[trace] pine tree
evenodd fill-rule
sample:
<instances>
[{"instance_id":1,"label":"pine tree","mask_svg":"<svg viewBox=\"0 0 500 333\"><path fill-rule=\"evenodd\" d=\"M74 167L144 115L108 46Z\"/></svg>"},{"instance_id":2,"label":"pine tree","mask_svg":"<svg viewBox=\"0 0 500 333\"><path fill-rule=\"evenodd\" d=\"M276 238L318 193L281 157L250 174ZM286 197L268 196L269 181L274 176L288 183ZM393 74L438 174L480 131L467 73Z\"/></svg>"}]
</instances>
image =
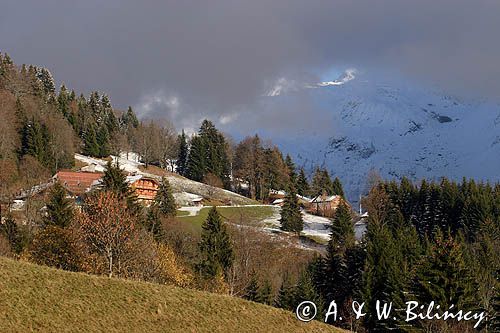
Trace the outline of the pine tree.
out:
<instances>
[{"instance_id":1,"label":"pine tree","mask_svg":"<svg viewBox=\"0 0 500 333\"><path fill-rule=\"evenodd\" d=\"M292 304L292 308L294 308L299 304L304 301L310 301L316 304L318 316L317 319L321 319L321 317L323 306L323 300L316 289L313 279L308 269L302 271L299 277L294 293L295 298Z\"/></svg>"},{"instance_id":2,"label":"pine tree","mask_svg":"<svg viewBox=\"0 0 500 333\"><path fill-rule=\"evenodd\" d=\"M138 128L139 124L139 122L134 112L131 107L132 106L129 106L126 113L123 114L120 120L120 123L122 127L126 129L133 128Z\"/></svg>"},{"instance_id":3,"label":"pine tree","mask_svg":"<svg viewBox=\"0 0 500 333\"><path fill-rule=\"evenodd\" d=\"M163 177L160 184L159 188L154 200L154 204L158 209L159 213L166 217L174 217L176 214L176 209L177 209L174 197L173 196L171 187L169 182L167 178Z\"/></svg>"},{"instance_id":4,"label":"pine tree","mask_svg":"<svg viewBox=\"0 0 500 333\"><path fill-rule=\"evenodd\" d=\"M382 331L400 329L401 322L390 319L386 320L378 320L376 313L376 301L378 300L382 303L393 303L393 309L399 309L403 308L403 295L406 289L404 277L401 271L402 261L401 254L389 228L384 226L383 222L370 221L367 232L366 259L365 269L363 275L363 294L366 304L366 310L368 314L365 321L366 328L371 331L381 330Z\"/></svg>"},{"instance_id":5,"label":"pine tree","mask_svg":"<svg viewBox=\"0 0 500 333\"><path fill-rule=\"evenodd\" d=\"M100 149L94 125L90 125L85 132L83 138L84 143L83 152L86 156L87 155L95 157L99 157L100 155Z\"/></svg>"},{"instance_id":6,"label":"pine tree","mask_svg":"<svg viewBox=\"0 0 500 333\"><path fill-rule=\"evenodd\" d=\"M289 178L290 183L295 187L297 186L297 180L296 167L290 155L288 153L285 158L285 163L287 167Z\"/></svg>"},{"instance_id":7,"label":"pine tree","mask_svg":"<svg viewBox=\"0 0 500 333\"><path fill-rule=\"evenodd\" d=\"M69 107L69 98L67 90L64 84L62 85L61 85L58 97L57 96L58 108L59 111L67 120L70 112Z\"/></svg>"},{"instance_id":8,"label":"pine tree","mask_svg":"<svg viewBox=\"0 0 500 333\"><path fill-rule=\"evenodd\" d=\"M198 136L194 136L191 141L191 147L189 153L189 158L187 164L186 176L190 179L197 181L202 181L207 169L206 164L205 147L202 138Z\"/></svg>"},{"instance_id":9,"label":"pine tree","mask_svg":"<svg viewBox=\"0 0 500 333\"><path fill-rule=\"evenodd\" d=\"M201 257L201 261L198 265L198 269L203 276L213 278L219 273L225 274L232 265L234 260L234 253L229 234L216 208L212 207L210 210L207 218L202 225L202 232L201 239L199 246Z\"/></svg>"},{"instance_id":10,"label":"pine tree","mask_svg":"<svg viewBox=\"0 0 500 333\"><path fill-rule=\"evenodd\" d=\"M348 248L353 246L355 241L354 232L351 213L350 209L345 202L341 201L336 211L330 227L331 227L331 231L329 245L334 252L339 252L343 253Z\"/></svg>"},{"instance_id":11,"label":"pine tree","mask_svg":"<svg viewBox=\"0 0 500 333\"><path fill-rule=\"evenodd\" d=\"M56 182L50 191L49 201L46 205L47 209L47 215L44 219L45 225L58 226L56 227L64 228L68 227L71 223L74 217L74 209L72 203L70 199L66 198L67 193L65 188L60 182Z\"/></svg>"},{"instance_id":12,"label":"pine tree","mask_svg":"<svg viewBox=\"0 0 500 333\"><path fill-rule=\"evenodd\" d=\"M227 153L227 145L224 137L215 127L212 122L204 119L197 136L192 137L190 151L187 166L187 174L188 178L198 181L202 181L207 174L211 173L221 179L225 188L230 188L230 165Z\"/></svg>"},{"instance_id":13,"label":"pine tree","mask_svg":"<svg viewBox=\"0 0 500 333\"><path fill-rule=\"evenodd\" d=\"M186 175L188 158L189 150L186 136L184 131L183 129L181 135L179 135L178 140L178 144L179 148L177 160L176 164L177 166L177 171L180 175L184 176Z\"/></svg>"},{"instance_id":14,"label":"pine tree","mask_svg":"<svg viewBox=\"0 0 500 333\"><path fill-rule=\"evenodd\" d=\"M264 304L271 305L273 302L273 291L272 286L269 280L266 279L259 289L258 288L257 302Z\"/></svg>"},{"instance_id":15,"label":"pine tree","mask_svg":"<svg viewBox=\"0 0 500 333\"><path fill-rule=\"evenodd\" d=\"M290 185L285 197L283 205L280 212L280 219L281 229L285 231L294 232L298 234L303 230L303 223L302 215L294 187Z\"/></svg>"},{"instance_id":16,"label":"pine tree","mask_svg":"<svg viewBox=\"0 0 500 333\"><path fill-rule=\"evenodd\" d=\"M43 89L46 94L51 95L55 94L55 84L52 76L50 72L45 68L42 68L38 70L37 74L37 78L41 81Z\"/></svg>"},{"instance_id":17,"label":"pine tree","mask_svg":"<svg viewBox=\"0 0 500 333\"><path fill-rule=\"evenodd\" d=\"M274 304L275 307L290 310L294 307L295 297L295 291L293 286L290 280L289 274L285 274Z\"/></svg>"},{"instance_id":18,"label":"pine tree","mask_svg":"<svg viewBox=\"0 0 500 333\"><path fill-rule=\"evenodd\" d=\"M299 175L297 179L297 193L302 196L304 196L308 194L310 190L309 185L307 178L305 174L304 168L301 168L300 171Z\"/></svg>"},{"instance_id":19,"label":"pine tree","mask_svg":"<svg viewBox=\"0 0 500 333\"><path fill-rule=\"evenodd\" d=\"M249 281L246 287L245 288L245 292L243 296L243 298L248 300L251 301L257 302L258 301L259 287L257 278L255 273L252 273Z\"/></svg>"},{"instance_id":20,"label":"pine tree","mask_svg":"<svg viewBox=\"0 0 500 333\"><path fill-rule=\"evenodd\" d=\"M161 222L159 210L155 205L153 205L148 209L146 217L144 220L144 226L146 230L152 234L156 238L154 239L159 239L162 233L161 224Z\"/></svg>"},{"instance_id":21,"label":"pine tree","mask_svg":"<svg viewBox=\"0 0 500 333\"><path fill-rule=\"evenodd\" d=\"M324 195L322 194L330 195L334 194L333 185L329 174L326 169L316 168L313 177L311 187L311 195L313 196Z\"/></svg>"},{"instance_id":22,"label":"pine tree","mask_svg":"<svg viewBox=\"0 0 500 333\"><path fill-rule=\"evenodd\" d=\"M104 125L105 125L108 132L110 134L114 132L118 129L118 121L113 111L111 103L108 96L104 94L101 98L101 106L102 112L104 119Z\"/></svg>"},{"instance_id":23,"label":"pine tree","mask_svg":"<svg viewBox=\"0 0 500 333\"><path fill-rule=\"evenodd\" d=\"M127 201L127 207L132 215L139 216L142 210L142 209L137 200L137 196L127 181L127 178L125 174L120 168L118 161L114 164L108 161L101 183L101 190L104 191L112 192L117 195L119 199Z\"/></svg>"},{"instance_id":24,"label":"pine tree","mask_svg":"<svg viewBox=\"0 0 500 333\"><path fill-rule=\"evenodd\" d=\"M97 156L95 157L105 157L109 156L110 151L109 144L110 137L109 132L106 126L101 126L98 131L96 137L96 141L98 149Z\"/></svg>"},{"instance_id":25,"label":"pine tree","mask_svg":"<svg viewBox=\"0 0 500 333\"><path fill-rule=\"evenodd\" d=\"M464 256L462 244L450 236L445 237L439 230L435 237L434 243L430 247L427 254L417 267L412 289L418 301L422 304L427 304L434 301L443 308L447 308L453 304L458 308L462 309L466 309L474 305L473 298L473 294L475 287L471 278L471 274L467 267Z\"/></svg>"},{"instance_id":26,"label":"pine tree","mask_svg":"<svg viewBox=\"0 0 500 333\"><path fill-rule=\"evenodd\" d=\"M106 166L106 170L104 173L101 184L102 190L112 192L123 198L128 196L132 192L127 181L127 178L125 174L120 168L118 161L114 164L108 161Z\"/></svg>"},{"instance_id":27,"label":"pine tree","mask_svg":"<svg viewBox=\"0 0 500 333\"><path fill-rule=\"evenodd\" d=\"M22 252L23 246L22 238L18 227L14 219L11 215L7 215L5 222L2 224L0 224L0 231L4 234L8 241L10 245L10 247L14 252L18 254Z\"/></svg>"},{"instance_id":28,"label":"pine tree","mask_svg":"<svg viewBox=\"0 0 500 333\"><path fill-rule=\"evenodd\" d=\"M334 195L338 195L344 198L344 191L341 183L339 178L337 177L336 176L334 180L332 183L332 194Z\"/></svg>"}]
</instances>

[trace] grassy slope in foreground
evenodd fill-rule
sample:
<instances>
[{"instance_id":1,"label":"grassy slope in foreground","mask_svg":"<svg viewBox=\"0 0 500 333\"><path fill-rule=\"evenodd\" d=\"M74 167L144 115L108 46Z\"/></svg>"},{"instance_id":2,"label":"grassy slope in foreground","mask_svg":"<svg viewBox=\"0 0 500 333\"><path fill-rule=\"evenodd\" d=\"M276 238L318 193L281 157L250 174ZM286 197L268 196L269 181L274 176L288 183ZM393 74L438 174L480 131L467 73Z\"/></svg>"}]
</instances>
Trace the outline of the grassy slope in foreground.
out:
<instances>
[{"instance_id":1,"label":"grassy slope in foreground","mask_svg":"<svg viewBox=\"0 0 500 333\"><path fill-rule=\"evenodd\" d=\"M167 286L73 273L16 261L0 257L0 332L48 331L53 332L228 332L341 332L336 329L318 322L300 323L291 313L259 304L232 297Z\"/></svg>"}]
</instances>

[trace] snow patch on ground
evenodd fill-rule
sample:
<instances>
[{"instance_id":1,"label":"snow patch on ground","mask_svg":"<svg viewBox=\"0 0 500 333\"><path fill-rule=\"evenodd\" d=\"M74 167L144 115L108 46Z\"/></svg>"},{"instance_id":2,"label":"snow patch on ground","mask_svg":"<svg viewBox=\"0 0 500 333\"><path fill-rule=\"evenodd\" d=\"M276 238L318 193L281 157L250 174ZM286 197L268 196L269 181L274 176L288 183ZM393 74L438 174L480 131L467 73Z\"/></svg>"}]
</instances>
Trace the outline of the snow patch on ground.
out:
<instances>
[{"instance_id":1,"label":"snow patch on ground","mask_svg":"<svg viewBox=\"0 0 500 333\"><path fill-rule=\"evenodd\" d=\"M194 216L198 215L200 210L204 208L203 206L184 206L177 209L180 211L184 211L189 212L189 215L180 216L180 217L189 216Z\"/></svg>"}]
</instances>

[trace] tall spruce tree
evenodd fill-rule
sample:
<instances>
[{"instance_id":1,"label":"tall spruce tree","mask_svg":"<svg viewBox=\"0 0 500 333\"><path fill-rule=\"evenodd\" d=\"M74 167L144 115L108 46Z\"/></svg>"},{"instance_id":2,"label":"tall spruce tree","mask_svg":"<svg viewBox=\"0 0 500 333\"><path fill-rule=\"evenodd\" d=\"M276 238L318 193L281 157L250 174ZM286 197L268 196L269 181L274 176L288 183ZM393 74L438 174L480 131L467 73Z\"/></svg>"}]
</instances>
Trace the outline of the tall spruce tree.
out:
<instances>
[{"instance_id":1,"label":"tall spruce tree","mask_svg":"<svg viewBox=\"0 0 500 333\"><path fill-rule=\"evenodd\" d=\"M338 177L335 177L335 178L332 183L332 194L334 195L338 195L342 197L344 197L344 192L343 187Z\"/></svg>"},{"instance_id":2,"label":"tall spruce tree","mask_svg":"<svg viewBox=\"0 0 500 333\"><path fill-rule=\"evenodd\" d=\"M289 274L285 273L279 290L278 291L274 305L276 307L288 310L292 310L295 305L295 290L292 284Z\"/></svg>"},{"instance_id":3,"label":"tall spruce tree","mask_svg":"<svg viewBox=\"0 0 500 333\"><path fill-rule=\"evenodd\" d=\"M100 155L100 148L96 132L95 127L94 125L89 125L83 135L83 140L84 144L83 149L83 153L90 156L99 157Z\"/></svg>"},{"instance_id":4,"label":"tall spruce tree","mask_svg":"<svg viewBox=\"0 0 500 333\"><path fill-rule=\"evenodd\" d=\"M308 194L310 190L309 185L307 178L305 174L304 168L301 168L297 179L297 193L302 196L304 196Z\"/></svg>"},{"instance_id":5,"label":"tall spruce tree","mask_svg":"<svg viewBox=\"0 0 500 333\"><path fill-rule=\"evenodd\" d=\"M324 195L322 194L330 195L334 194L332 182L329 174L326 169L322 169L318 167L314 172L311 187L311 195L313 196Z\"/></svg>"},{"instance_id":6,"label":"tall spruce tree","mask_svg":"<svg viewBox=\"0 0 500 333\"><path fill-rule=\"evenodd\" d=\"M134 215L138 216L141 212L142 208L138 203L136 194L127 181L127 177L123 171L120 168L118 161L114 164L108 161L102 180L101 185L101 190L105 191L109 191L114 193L121 199L126 200L129 211Z\"/></svg>"},{"instance_id":7,"label":"tall spruce tree","mask_svg":"<svg viewBox=\"0 0 500 333\"><path fill-rule=\"evenodd\" d=\"M285 158L285 163L288 171L289 179L290 183L295 187L297 187L297 180L296 167L290 155L288 153Z\"/></svg>"},{"instance_id":8,"label":"tall spruce tree","mask_svg":"<svg viewBox=\"0 0 500 333\"><path fill-rule=\"evenodd\" d=\"M121 169L117 160L115 164L108 160L106 167L106 170L103 176L101 186L103 190L109 191L113 192L121 197L127 197L131 192L125 173Z\"/></svg>"},{"instance_id":9,"label":"tall spruce tree","mask_svg":"<svg viewBox=\"0 0 500 333\"><path fill-rule=\"evenodd\" d=\"M337 252L345 252L346 249L353 246L355 242L354 231L352 220L351 211L348 205L342 200L336 211L331 224L331 232L330 236L329 247L332 247L332 251Z\"/></svg>"},{"instance_id":10,"label":"tall spruce tree","mask_svg":"<svg viewBox=\"0 0 500 333\"><path fill-rule=\"evenodd\" d=\"M178 144L179 148L178 153L176 165L177 169L177 171L180 175L184 176L186 175L188 159L189 149L186 136L184 130L182 130L182 132L178 137Z\"/></svg>"},{"instance_id":11,"label":"tall spruce tree","mask_svg":"<svg viewBox=\"0 0 500 333\"><path fill-rule=\"evenodd\" d=\"M402 259L396 242L389 228L384 225L383 221L379 222L372 221L368 224L366 252L367 257L363 277L363 294L366 305L366 309L367 315L365 321L366 328L371 331L384 331L401 329L402 321L390 319L380 321L377 317L376 302L386 303L388 304L392 302L393 309L403 309L403 296L407 288L404 283L404 277L401 271ZM403 318L400 314L398 318Z\"/></svg>"},{"instance_id":12,"label":"tall spruce tree","mask_svg":"<svg viewBox=\"0 0 500 333\"><path fill-rule=\"evenodd\" d=\"M248 300L251 301L258 302L259 286L257 278L256 273L252 273L249 281L245 288L243 298Z\"/></svg>"},{"instance_id":13,"label":"tall spruce tree","mask_svg":"<svg viewBox=\"0 0 500 333\"><path fill-rule=\"evenodd\" d=\"M162 177L159 188L154 200L154 205L157 207L160 214L166 217L174 217L176 214L176 205L175 200L173 196L172 189L170 183L166 177Z\"/></svg>"},{"instance_id":14,"label":"tall spruce tree","mask_svg":"<svg viewBox=\"0 0 500 333\"><path fill-rule=\"evenodd\" d=\"M199 136L194 136L191 140L191 147L189 152L189 156L185 171L188 178L197 181L202 181L207 169L206 163L205 145L202 138Z\"/></svg>"},{"instance_id":15,"label":"tall spruce tree","mask_svg":"<svg viewBox=\"0 0 500 333\"><path fill-rule=\"evenodd\" d=\"M71 223L74 217L74 209L71 200L66 197L67 195L66 189L64 187L58 180L53 186L50 191L49 200L46 205L47 209L47 214L44 219L44 224L64 228L68 227Z\"/></svg>"},{"instance_id":16,"label":"tall spruce tree","mask_svg":"<svg viewBox=\"0 0 500 333\"><path fill-rule=\"evenodd\" d=\"M227 152L227 144L223 135L217 130L212 122L208 120L204 120L197 135L192 138L191 145L187 167L187 176L191 179L198 181L202 181L207 174L213 174L222 180L225 188L230 188L230 164Z\"/></svg>"},{"instance_id":17,"label":"tall spruce tree","mask_svg":"<svg viewBox=\"0 0 500 333\"><path fill-rule=\"evenodd\" d=\"M232 265L234 260L234 252L230 237L225 225L222 220L220 215L214 205L210 210L207 218L202 225L202 230L201 239L199 245L201 260L198 266L198 270L205 278L213 278L220 274L225 274Z\"/></svg>"},{"instance_id":18,"label":"tall spruce tree","mask_svg":"<svg viewBox=\"0 0 500 333\"><path fill-rule=\"evenodd\" d=\"M475 287L464 256L464 250L461 242L449 236L444 236L442 232L438 231L433 242L428 249L426 255L421 261L417 267L414 280L412 286L413 291L418 301L422 304L429 304L432 300L443 308L447 308L453 304L460 309L471 309L471 306L477 306L474 303L473 294Z\"/></svg>"},{"instance_id":19,"label":"tall spruce tree","mask_svg":"<svg viewBox=\"0 0 500 333\"><path fill-rule=\"evenodd\" d=\"M348 252L355 246L354 230L352 220L351 211L347 205L342 201L335 213L334 217L331 224L331 230L330 239L327 246L327 253L323 270L324 288L325 294L322 296L328 300L335 300L342 309L348 298L353 296L351 292L350 283L352 282L349 278L349 274L350 270Z\"/></svg>"},{"instance_id":20,"label":"tall spruce tree","mask_svg":"<svg viewBox=\"0 0 500 333\"><path fill-rule=\"evenodd\" d=\"M303 224L304 224L301 211L293 184L290 184L284 199L284 202L280 212L280 219L281 229L285 231L294 232L298 234L303 230Z\"/></svg>"},{"instance_id":21,"label":"tall spruce tree","mask_svg":"<svg viewBox=\"0 0 500 333\"><path fill-rule=\"evenodd\" d=\"M295 298L292 304L292 308L294 308L302 302L305 301L312 301L317 307L317 311L318 315L317 319L321 319L323 311L324 304L323 303L324 301L321 297L316 288L312 275L307 268L300 273L299 278L296 285L294 294Z\"/></svg>"},{"instance_id":22,"label":"tall spruce tree","mask_svg":"<svg viewBox=\"0 0 500 333\"><path fill-rule=\"evenodd\" d=\"M13 217L9 214L6 218L4 223L0 225L0 230L4 235L8 241L11 249L17 254L21 253L23 249L25 244L24 244L20 230Z\"/></svg>"},{"instance_id":23,"label":"tall spruce tree","mask_svg":"<svg viewBox=\"0 0 500 333\"><path fill-rule=\"evenodd\" d=\"M257 298L257 302L264 304L271 305L273 302L273 291L272 286L269 280L265 279L263 284L262 284L258 290Z\"/></svg>"}]
</instances>

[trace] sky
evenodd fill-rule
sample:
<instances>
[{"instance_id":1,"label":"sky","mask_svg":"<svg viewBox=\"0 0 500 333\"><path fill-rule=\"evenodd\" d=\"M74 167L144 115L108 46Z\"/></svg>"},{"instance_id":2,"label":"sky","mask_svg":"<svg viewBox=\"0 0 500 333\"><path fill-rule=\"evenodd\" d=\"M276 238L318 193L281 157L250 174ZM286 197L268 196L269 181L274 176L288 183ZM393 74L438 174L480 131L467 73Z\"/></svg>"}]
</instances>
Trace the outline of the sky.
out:
<instances>
[{"instance_id":1,"label":"sky","mask_svg":"<svg viewBox=\"0 0 500 333\"><path fill-rule=\"evenodd\" d=\"M294 109L262 110L258 102L267 89L280 78L293 82L332 80L347 67L366 72L375 71L384 75L397 75L422 84L435 86L457 95L482 99L500 100L500 45L498 41L500 29L500 0L329 0L276 0L138 1L122 0L50 1L0 0L0 52L8 52L17 63L35 64L49 68L56 80L79 92L101 91L109 95L115 107L124 109L131 104L142 118L168 117L179 128L195 128L201 119L208 117L223 127L252 133L259 126L265 126L268 131L285 128L291 130L299 123L298 110L308 110L310 100L298 100ZM265 124L259 124L258 119L266 119ZM253 121L242 121L253 116Z\"/></svg>"}]
</instances>

